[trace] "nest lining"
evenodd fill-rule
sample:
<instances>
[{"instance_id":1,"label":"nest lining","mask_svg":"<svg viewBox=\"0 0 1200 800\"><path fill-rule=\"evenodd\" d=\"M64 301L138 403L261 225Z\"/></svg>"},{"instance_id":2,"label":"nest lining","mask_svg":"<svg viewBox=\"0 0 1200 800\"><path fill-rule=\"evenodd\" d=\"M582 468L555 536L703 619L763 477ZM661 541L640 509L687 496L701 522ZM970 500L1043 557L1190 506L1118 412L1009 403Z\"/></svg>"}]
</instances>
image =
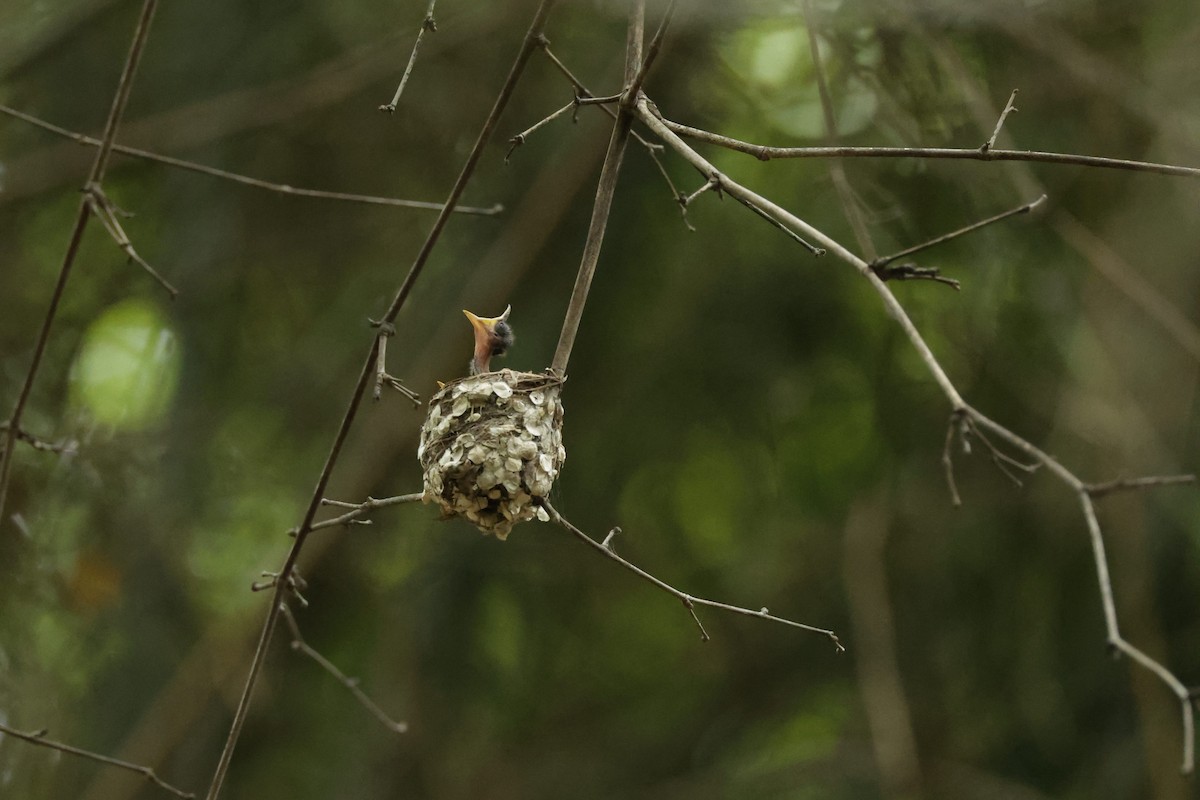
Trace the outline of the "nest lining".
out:
<instances>
[{"instance_id":1,"label":"nest lining","mask_svg":"<svg viewBox=\"0 0 1200 800\"><path fill-rule=\"evenodd\" d=\"M561 434L563 411L559 397L562 379L549 375L505 370L467 377L445 385L430 399L430 410L421 431L418 458L424 471L424 503L437 503L446 517L463 516L485 533L504 540L517 522L533 519L549 520L539 501L548 496L565 457Z\"/></svg>"}]
</instances>

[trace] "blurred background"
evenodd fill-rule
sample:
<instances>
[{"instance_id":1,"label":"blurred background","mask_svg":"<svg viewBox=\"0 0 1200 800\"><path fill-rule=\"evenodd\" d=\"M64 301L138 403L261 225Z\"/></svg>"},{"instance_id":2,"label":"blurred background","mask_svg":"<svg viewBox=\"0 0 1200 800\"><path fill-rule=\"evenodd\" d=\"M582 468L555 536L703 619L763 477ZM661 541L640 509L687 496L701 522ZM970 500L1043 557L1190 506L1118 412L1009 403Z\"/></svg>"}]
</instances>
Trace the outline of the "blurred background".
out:
<instances>
[{"instance_id":1,"label":"blurred background","mask_svg":"<svg viewBox=\"0 0 1200 800\"><path fill-rule=\"evenodd\" d=\"M1094 565L1078 501L1052 476L1038 472L1016 488L980 449L954 457L963 507L952 507L941 460L949 406L872 290L841 262L814 258L735 202L706 193L689 210L690 232L654 162L631 143L565 392L567 460L554 504L595 537L618 525L617 552L686 591L837 630L849 651L839 656L822 636L705 611L706 644L680 606L548 525L525 523L503 544L417 504L378 511L371 526L314 533L301 561L311 607L296 610L305 637L410 730L391 734L316 665L275 638L223 796L310 798L1081 798L1200 797L1194 779L1180 777L1180 705L1158 680L1108 656ZM366 318L381 315L434 220L433 212L286 196L116 155L105 184L138 251L181 290L174 302L91 223L23 422L32 434L76 445L62 455L18 447L0 538L0 722L143 764L202 796L224 741L268 601L249 584L282 563L373 335ZM966 399L1090 480L1196 470L1198 444L1200 185L1192 179L1064 166L890 159L844 162L877 250L890 253L1048 193L1044 207L918 256L964 285L891 284ZM444 199L515 56L535 3L442 1L395 115L376 110L392 97L428 3L215 1L159 9L118 141L291 186L437 201ZM934 0L816 1L814 21L844 143L979 147L1014 87L1021 92L999 145L1200 165L1200 5L1182 0L966 3ZM465 371L472 338L461 308L492 316L510 303L518 343L502 366L538 371L549 364L578 264L610 121L594 107L544 126L504 163L509 138L571 100L571 89L546 58L535 54L462 202L506 207L500 217L453 216L388 346L390 370L423 395ZM670 119L760 143L797 146L826 143L805 20L798 2L682 3L646 91ZM0 408L7 415L26 375L93 151L8 116L0 117ZM1099 502L1123 633L1190 684L1200 682L1200 497L1189 487L1116 495ZM133 0L11 0L0 5L0 102L75 131L99 135L141 4ZM363 406L327 495L347 502L419 490L416 438L423 413L394 393ZM16 798L147 798L168 796L138 777L0 738L0 796ZM771 161L697 145L718 167L857 250L824 160ZM598 95L620 90L626 3L562 2L546 30L553 51ZM703 180L669 152L663 163L685 193Z\"/></svg>"}]
</instances>

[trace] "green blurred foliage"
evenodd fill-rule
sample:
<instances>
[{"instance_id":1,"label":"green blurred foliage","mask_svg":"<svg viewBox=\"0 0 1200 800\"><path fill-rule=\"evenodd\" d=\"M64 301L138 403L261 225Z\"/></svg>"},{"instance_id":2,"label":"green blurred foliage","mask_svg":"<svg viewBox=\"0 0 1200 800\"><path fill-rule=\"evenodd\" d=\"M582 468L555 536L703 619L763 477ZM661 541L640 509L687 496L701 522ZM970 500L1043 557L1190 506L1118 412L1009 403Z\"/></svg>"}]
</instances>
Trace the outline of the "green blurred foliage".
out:
<instances>
[{"instance_id":1,"label":"green blurred foliage","mask_svg":"<svg viewBox=\"0 0 1200 800\"><path fill-rule=\"evenodd\" d=\"M1041 471L1012 485L981 445L952 451L963 508L951 507L941 457L949 408L920 360L867 284L832 257L815 259L731 200L706 193L688 209L689 232L655 164L631 144L564 395L568 455L555 506L598 539L617 525L616 551L685 591L837 630L849 651L837 656L823 637L702 609L706 644L680 605L545 525L527 523L501 544L417 504L378 510L369 525L314 533L300 563L310 607L295 609L305 637L410 730L392 735L277 631L223 797L637 798L1196 797L1195 782L1179 777L1179 706L1150 676L1106 657L1093 561L1077 501ZM431 212L288 197L116 155L105 184L138 251L182 291L174 303L93 224L83 241L23 423L34 435L75 444L61 455L20 447L0 538L0 721L144 764L202 794L221 750L266 607L249 585L283 562L373 334L366 318L381 315L433 222ZM1200 189L1189 179L1058 166L897 159L843 162L878 252L895 251L1048 193L1046 207L916 256L964 283L961 292L925 282L890 285L967 400L1090 480L1197 469L1197 355L1164 314L1142 307L1128 277L1149 287L1196 335ZM427 4L219 2L160 8L120 138L128 144L289 185L437 201L446 196L523 36L533 2L441 4L397 113L383 116ZM1005 130L1012 146L1198 165L1200 12L1181 1L1050 3L816 2L819 48L844 144L978 147L1013 87L1022 90ZM537 371L550 362L581 249L610 121L590 107L538 130L503 164L508 139L570 100L570 86L536 54L463 201L507 207L500 218L453 217L397 324L388 369L424 395L464 370L471 342L460 308L493 314L511 302L518 343L503 365ZM668 118L766 145L826 143L806 24L795 2L682 4L646 90ZM92 151L0 116L0 405L15 401L64 251ZM1193 683L1200 682L1200 500L1193 489L1165 489L1099 503L1124 635ZM140 4L126 0L0 4L0 101L87 134L100 130ZM346 501L412 492L421 484L414 451L422 412L390 393L361 407L327 494ZM701 146L718 167L857 250L825 161L771 161ZM164 797L140 779L0 738L0 797ZM598 95L619 89L625 31L623 3L562 3L546 31L554 50ZM1119 263L1117 278L1066 233L1074 219ZM705 180L668 152L664 167L684 193Z\"/></svg>"}]
</instances>

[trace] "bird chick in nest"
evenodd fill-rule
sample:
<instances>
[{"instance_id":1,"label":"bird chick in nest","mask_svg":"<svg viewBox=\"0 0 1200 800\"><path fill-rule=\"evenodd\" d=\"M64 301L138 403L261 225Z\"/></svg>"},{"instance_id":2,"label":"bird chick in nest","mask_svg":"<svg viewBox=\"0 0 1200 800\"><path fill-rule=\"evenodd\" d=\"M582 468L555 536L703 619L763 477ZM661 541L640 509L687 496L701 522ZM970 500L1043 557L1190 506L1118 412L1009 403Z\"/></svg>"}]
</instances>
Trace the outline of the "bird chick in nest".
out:
<instances>
[{"instance_id":1,"label":"bird chick in nest","mask_svg":"<svg viewBox=\"0 0 1200 800\"><path fill-rule=\"evenodd\" d=\"M474 353L469 365L469 374L474 375L489 372L491 358L505 355L514 342L514 334L507 320L511 310L510 304L500 316L492 318L482 318L464 309L463 311L473 327L475 343Z\"/></svg>"}]
</instances>

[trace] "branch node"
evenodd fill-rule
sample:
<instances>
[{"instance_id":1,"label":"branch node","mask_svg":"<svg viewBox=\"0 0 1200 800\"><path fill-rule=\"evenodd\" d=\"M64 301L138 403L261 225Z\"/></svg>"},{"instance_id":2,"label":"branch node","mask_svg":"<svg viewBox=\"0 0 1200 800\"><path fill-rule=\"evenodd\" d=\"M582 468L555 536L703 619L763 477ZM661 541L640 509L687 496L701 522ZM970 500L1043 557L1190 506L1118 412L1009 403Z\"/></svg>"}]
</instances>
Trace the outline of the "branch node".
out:
<instances>
[{"instance_id":1,"label":"branch node","mask_svg":"<svg viewBox=\"0 0 1200 800\"><path fill-rule=\"evenodd\" d=\"M868 265L875 274L881 281L900 280L929 280L947 285L957 291L961 289L961 285L958 280L942 276L938 267L922 267L912 262L907 262L894 265L884 263L880 264L878 259Z\"/></svg>"},{"instance_id":2,"label":"branch node","mask_svg":"<svg viewBox=\"0 0 1200 800\"><path fill-rule=\"evenodd\" d=\"M368 322L371 327L379 329L381 337L390 337L395 335L396 331L394 324L385 320L378 320L368 317Z\"/></svg>"}]
</instances>

